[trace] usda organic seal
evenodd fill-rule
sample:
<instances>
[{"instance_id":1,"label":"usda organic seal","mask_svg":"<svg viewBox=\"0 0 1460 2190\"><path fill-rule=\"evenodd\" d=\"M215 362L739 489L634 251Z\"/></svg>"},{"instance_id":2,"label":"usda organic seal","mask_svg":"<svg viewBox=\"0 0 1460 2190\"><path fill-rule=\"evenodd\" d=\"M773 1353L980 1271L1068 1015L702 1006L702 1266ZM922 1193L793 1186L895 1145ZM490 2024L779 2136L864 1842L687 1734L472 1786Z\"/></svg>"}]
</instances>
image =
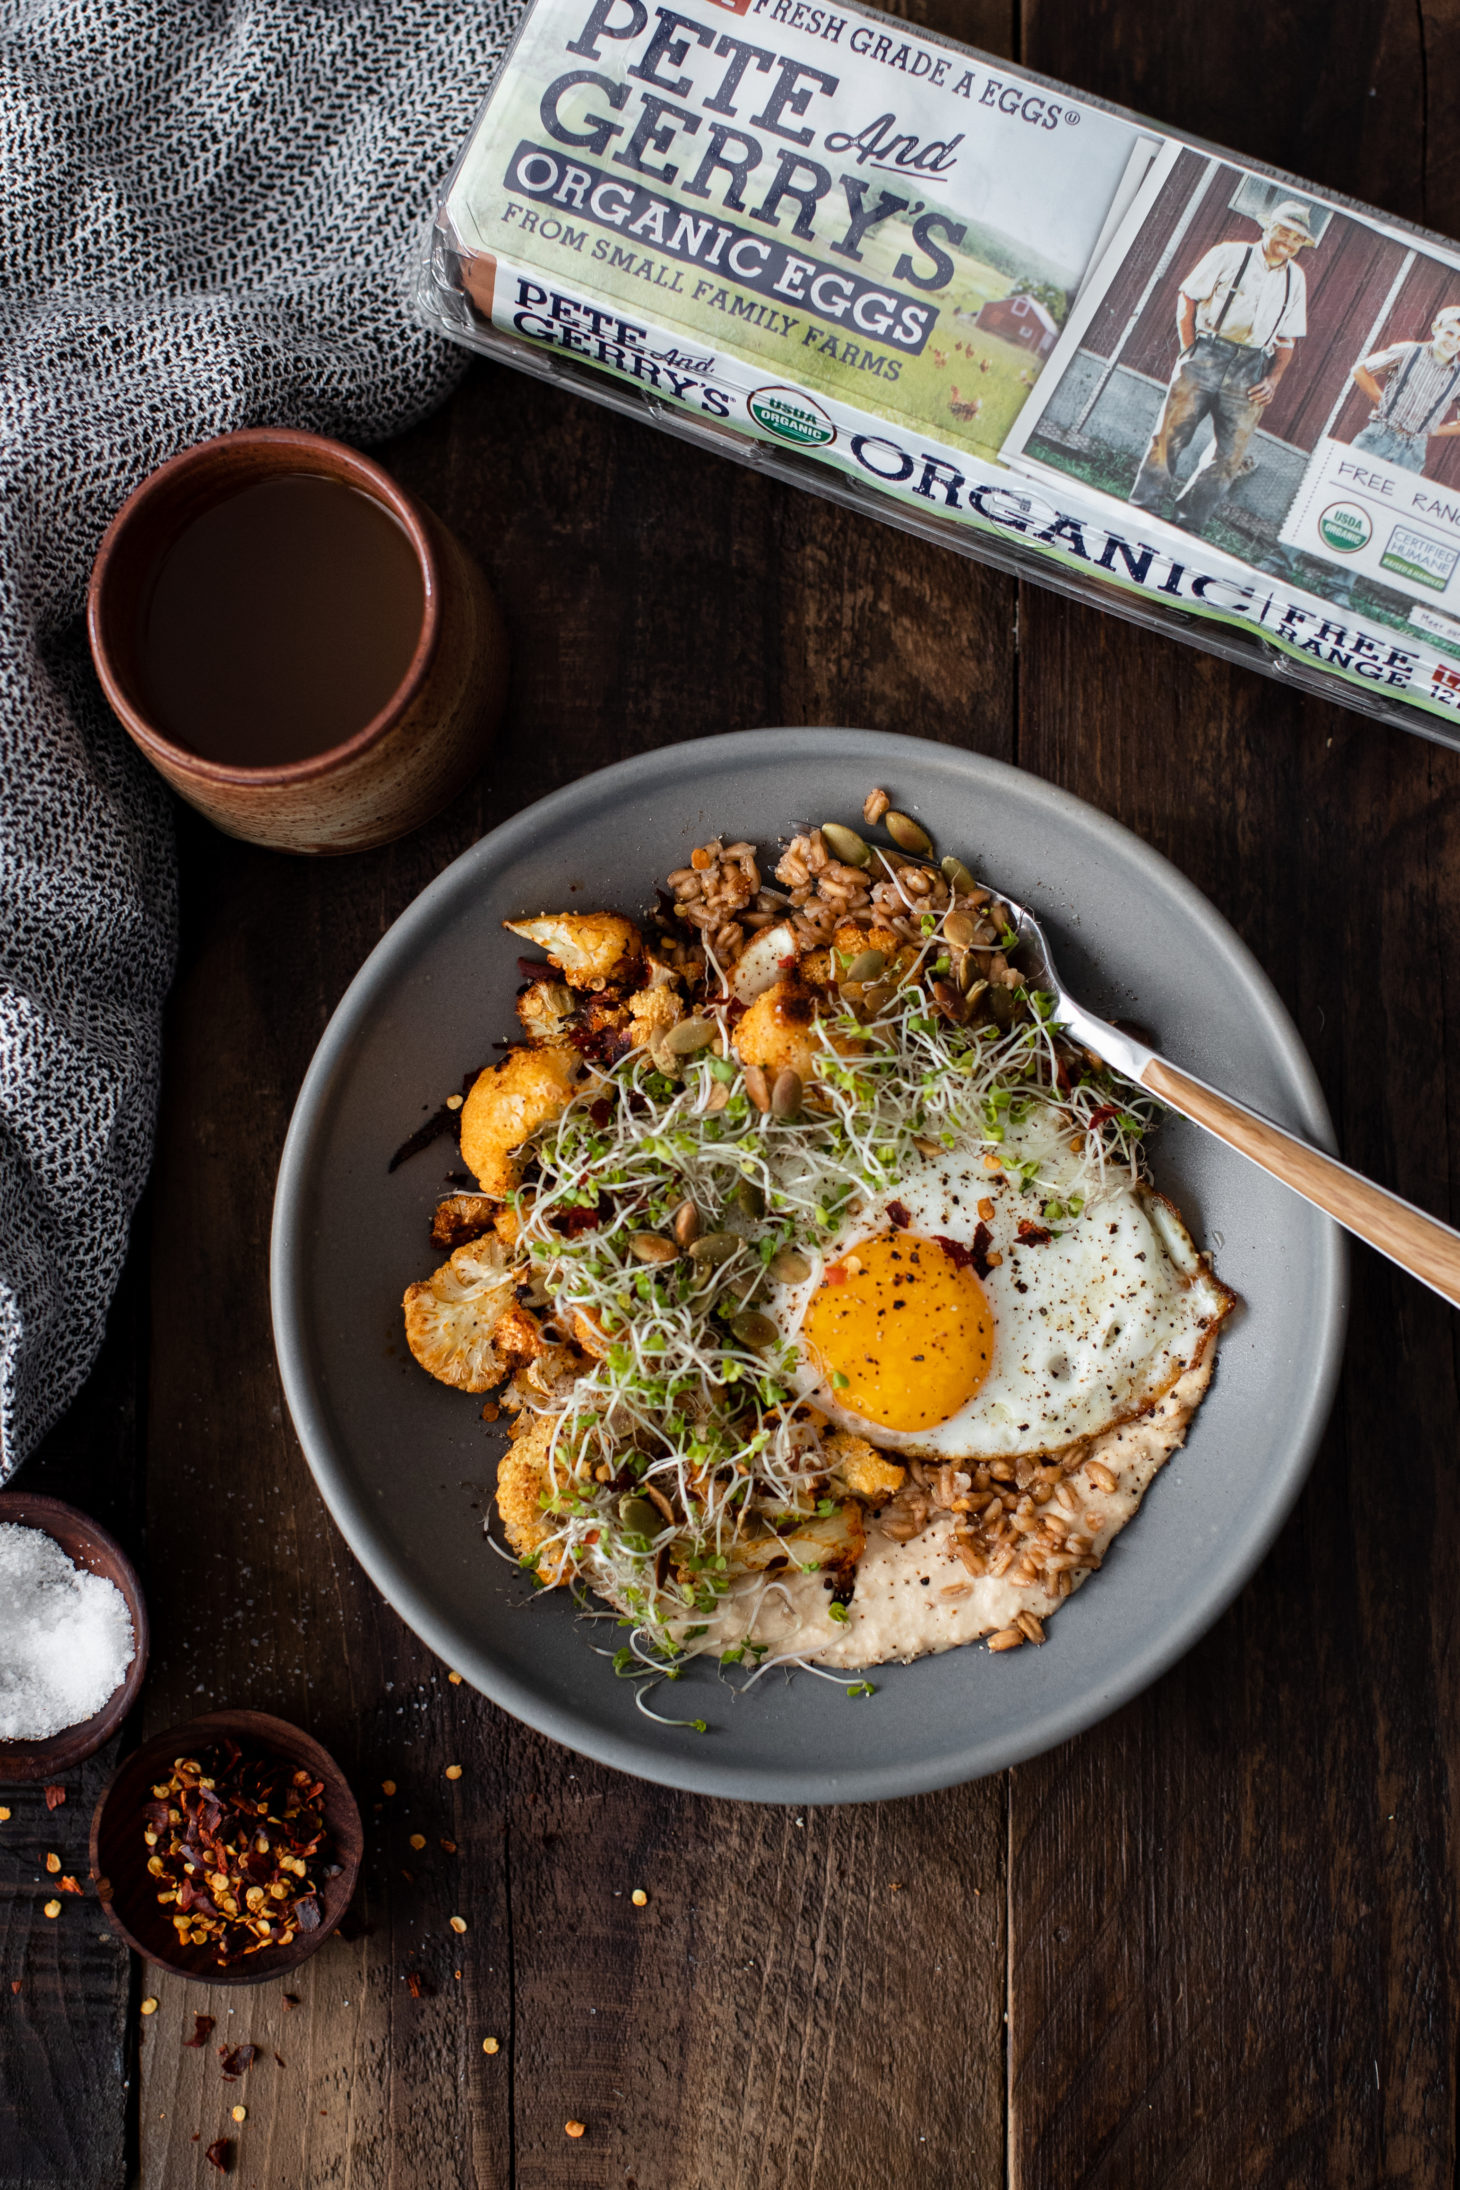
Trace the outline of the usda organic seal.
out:
<instances>
[{"instance_id":1,"label":"usda organic seal","mask_svg":"<svg viewBox=\"0 0 1460 2190\"><path fill-rule=\"evenodd\" d=\"M1338 553L1347 554L1356 552L1365 546L1372 536L1372 525L1365 509L1352 503L1339 503L1330 506L1321 514L1318 527L1321 538L1329 548Z\"/></svg>"},{"instance_id":2,"label":"usda organic seal","mask_svg":"<svg viewBox=\"0 0 1460 2190\"><path fill-rule=\"evenodd\" d=\"M807 395L789 387L772 387L756 391L749 399L747 407L752 418L769 433L799 446L820 447L830 445L836 439L836 429L827 413Z\"/></svg>"}]
</instances>

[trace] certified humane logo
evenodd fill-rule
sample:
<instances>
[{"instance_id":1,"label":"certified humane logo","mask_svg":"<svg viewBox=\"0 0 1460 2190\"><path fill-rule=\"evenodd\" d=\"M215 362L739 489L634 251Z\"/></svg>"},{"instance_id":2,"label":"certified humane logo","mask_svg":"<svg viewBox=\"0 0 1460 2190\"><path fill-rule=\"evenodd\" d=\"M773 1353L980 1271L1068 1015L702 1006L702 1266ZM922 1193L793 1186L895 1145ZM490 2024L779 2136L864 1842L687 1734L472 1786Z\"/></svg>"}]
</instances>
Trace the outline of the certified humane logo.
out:
<instances>
[{"instance_id":1,"label":"certified humane logo","mask_svg":"<svg viewBox=\"0 0 1460 2190\"><path fill-rule=\"evenodd\" d=\"M820 447L829 445L836 439L836 429L827 413L807 395L788 387L771 387L756 391L749 399L747 407L753 420L766 431L797 446Z\"/></svg>"},{"instance_id":2,"label":"certified humane logo","mask_svg":"<svg viewBox=\"0 0 1460 2190\"><path fill-rule=\"evenodd\" d=\"M1372 523L1362 506L1347 502L1340 502L1326 508L1319 518L1318 529L1323 542L1336 553L1349 554L1357 552L1367 544L1372 536Z\"/></svg>"}]
</instances>

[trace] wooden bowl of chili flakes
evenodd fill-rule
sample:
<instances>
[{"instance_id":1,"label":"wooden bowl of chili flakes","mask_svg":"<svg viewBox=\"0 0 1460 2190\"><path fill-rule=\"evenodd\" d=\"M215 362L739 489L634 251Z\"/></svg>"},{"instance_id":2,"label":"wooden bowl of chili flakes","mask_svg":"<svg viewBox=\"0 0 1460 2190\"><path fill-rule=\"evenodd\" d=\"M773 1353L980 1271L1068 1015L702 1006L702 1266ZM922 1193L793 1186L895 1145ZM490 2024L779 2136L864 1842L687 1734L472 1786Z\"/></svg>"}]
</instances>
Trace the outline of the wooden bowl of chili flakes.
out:
<instances>
[{"instance_id":1,"label":"wooden bowl of chili flakes","mask_svg":"<svg viewBox=\"0 0 1460 2190\"><path fill-rule=\"evenodd\" d=\"M216 1984L249 1984L280 1976L311 1955L342 1919L355 1890L363 1841L360 1813L344 1776L327 1752L305 1732L269 1714L227 1709L199 1717L149 1740L123 1764L102 1796L92 1820L90 1851L93 1878L109 1922L134 1950L168 1972Z\"/></svg>"}]
</instances>

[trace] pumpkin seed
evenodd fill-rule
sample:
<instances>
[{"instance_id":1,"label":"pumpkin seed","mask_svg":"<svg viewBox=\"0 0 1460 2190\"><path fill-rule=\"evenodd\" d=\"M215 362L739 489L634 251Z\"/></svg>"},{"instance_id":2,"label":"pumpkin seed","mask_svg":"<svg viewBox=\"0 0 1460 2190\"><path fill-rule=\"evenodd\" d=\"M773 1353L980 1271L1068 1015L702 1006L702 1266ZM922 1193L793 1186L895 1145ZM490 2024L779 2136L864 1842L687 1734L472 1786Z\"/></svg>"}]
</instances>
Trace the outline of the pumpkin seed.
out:
<instances>
[{"instance_id":1,"label":"pumpkin seed","mask_svg":"<svg viewBox=\"0 0 1460 2190\"><path fill-rule=\"evenodd\" d=\"M742 1175L735 1188L733 1200L742 1213L753 1220L764 1216L766 1204L764 1192L753 1179Z\"/></svg>"},{"instance_id":2,"label":"pumpkin seed","mask_svg":"<svg viewBox=\"0 0 1460 2190\"><path fill-rule=\"evenodd\" d=\"M883 816L883 826L901 850L911 854L927 856L933 852L933 843L926 831L913 818L892 809Z\"/></svg>"},{"instance_id":3,"label":"pumpkin seed","mask_svg":"<svg viewBox=\"0 0 1460 2190\"><path fill-rule=\"evenodd\" d=\"M968 914L955 909L946 915L943 925L943 934L947 941L957 949L966 950L974 940L975 924Z\"/></svg>"},{"instance_id":4,"label":"pumpkin seed","mask_svg":"<svg viewBox=\"0 0 1460 2190\"><path fill-rule=\"evenodd\" d=\"M841 863L861 868L869 864L871 856L869 848L861 837L852 829L836 823L821 824L821 834L832 853Z\"/></svg>"},{"instance_id":5,"label":"pumpkin seed","mask_svg":"<svg viewBox=\"0 0 1460 2190\"><path fill-rule=\"evenodd\" d=\"M884 971L886 964L886 954L878 949L872 948L859 953L852 961L842 978L846 982L864 983L875 980Z\"/></svg>"},{"instance_id":6,"label":"pumpkin seed","mask_svg":"<svg viewBox=\"0 0 1460 2190\"><path fill-rule=\"evenodd\" d=\"M621 1526L628 1532L639 1536L651 1538L658 1534L662 1525L662 1517L653 1503L646 1497L639 1495L624 1495L618 1502L618 1514Z\"/></svg>"},{"instance_id":7,"label":"pumpkin seed","mask_svg":"<svg viewBox=\"0 0 1460 2190\"><path fill-rule=\"evenodd\" d=\"M868 986L864 988L861 1000L863 1007L870 1015L875 1016L883 1010L889 1001L893 992L891 983L883 981Z\"/></svg>"},{"instance_id":8,"label":"pumpkin seed","mask_svg":"<svg viewBox=\"0 0 1460 2190\"><path fill-rule=\"evenodd\" d=\"M700 1235L701 1225L700 1215L694 1200L687 1198L676 1209L672 1224L673 1235L681 1248L689 1248Z\"/></svg>"},{"instance_id":9,"label":"pumpkin seed","mask_svg":"<svg viewBox=\"0 0 1460 2190\"><path fill-rule=\"evenodd\" d=\"M774 1343L779 1336L778 1327L769 1317L755 1310L747 1310L733 1317L730 1327L736 1338L747 1347L758 1350Z\"/></svg>"},{"instance_id":10,"label":"pumpkin seed","mask_svg":"<svg viewBox=\"0 0 1460 2190\"><path fill-rule=\"evenodd\" d=\"M777 1077L772 1088L770 1108L774 1116L783 1120L793 1119L799 1112L803 1095L803 1083L801 1077L793 1068L787 1067Z\"/></svg>"},{"instance_id":11,"label":"pumpkin seed","mask_svg":"<svg viewBox=\"0 0 1460 2190\"><path fill-rule=\"evenodd\" d=\"M703 1235L695 1240L689 1248L690 1257L700 1265L713 1266L725 1262L744 1244L737 1234L722 1231Z\"/></svg>"},{"instance_id":12,"label":"pumpkin seed","mask_svg":"<svg viewBox=\"0 0 1460 2190\"><path fill-rule=\"evenodd\" d=\"M651 1232L640 1232L631 1236L629 1243L631 1253L640 1261L649 1264L663 1264L678 1259L678 1250L673 1241Z\"/></svg>"},{"instance_id":13,"label":"pumpkin seed","mask_svg":"<svg viewBox=\"0 0 1460 2190\"><path fill-rule=\"evenodd\" d=\"M962 982L965 998L972 1004L988 987L987 979L981 974L978 960L971 956L965 961L962 971Z\"/></svg>"},{"instance_id":14,"label":"pumpkin seed","mask_svg":"<svg viewBox=\"0 0 1460 2190\"><path fill-rule=\"evenodd\" d=\"M763 1114L771 1110L771 1086L766 1072L758 1064L745 1067L744 1078L747 1095L756 1109Z\"/></svg>"},{"instance_id":15,"label":"pumpkin seed","mask_svg":"<svg viewBox=\"0 0 1460 2190\"><path fill-rule=\"evenodd\" d=\"M788 1247L781 1250L774 1256L768 1266L768 1274L776 1284L794 1285L805 1281L811 1273L812 1264L806 1256L797 1250Z\"/></svg>"},{"instance_id":16,"label":"pumpkin seed","mask_svg":"<svg viewBox=\"0 0 1460 2190\"><path fill-rule=\"evenodd\" d=\"M974 893L977 888L976 881L967 867L956 855L949 854L941 862L941 871L949 885L956 893L965 895Z\"/></svg>"},{"instance_id":17,"label":"pumpkin seed","mask_svg":"<svg viewBox=\"0 0 1460 2190\"><path fill-rule=\"evenodd\" d=\"M715 1039L718 1030L714 1021L692 1016L670 1028L664 1038L664 1045L671 1055L685 1056L704 1048Z\"/></svg>"}]
</instances>

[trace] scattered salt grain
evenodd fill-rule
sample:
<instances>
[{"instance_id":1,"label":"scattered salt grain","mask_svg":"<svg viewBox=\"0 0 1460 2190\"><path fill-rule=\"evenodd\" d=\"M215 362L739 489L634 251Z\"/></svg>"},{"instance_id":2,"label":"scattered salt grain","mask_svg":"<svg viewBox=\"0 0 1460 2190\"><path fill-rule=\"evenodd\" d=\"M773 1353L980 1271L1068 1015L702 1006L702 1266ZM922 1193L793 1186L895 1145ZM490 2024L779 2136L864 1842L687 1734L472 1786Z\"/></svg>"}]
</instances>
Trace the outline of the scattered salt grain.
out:
<instances>
[{"instance_id":1,"label":"scattered salt grain","mask_svg":"<svg viewBox=\"0 0 1460 2190\"><path fill-rule=\"evenodd\" d=\"M0 1523L0 1602L6 1609L0 1628L0 1740L44 1740L92 1717L116 1691L133 1659L135 1643L125 1598L111 1581L73 1566L61 1546L43 1530L15 1523Z\"/></svg>"}]
</instances>

